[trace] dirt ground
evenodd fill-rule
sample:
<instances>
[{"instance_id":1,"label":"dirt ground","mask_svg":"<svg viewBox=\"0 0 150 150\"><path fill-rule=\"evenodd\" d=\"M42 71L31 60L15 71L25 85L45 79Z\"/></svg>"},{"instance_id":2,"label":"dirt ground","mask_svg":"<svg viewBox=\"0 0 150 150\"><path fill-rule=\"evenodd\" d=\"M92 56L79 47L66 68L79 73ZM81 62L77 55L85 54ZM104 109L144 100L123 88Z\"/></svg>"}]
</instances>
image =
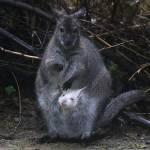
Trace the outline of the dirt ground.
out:
<instances>
[{"instance_id":1,"label":"dirt ground","mask_svg":"<svg viewBox=\"0 0 150 150\"><path fill-rule=\"evenodd\" d=\"M35 101L31 98L23 98L22 101L22 108L21 123L17 129L15 134L11 139L4 137L7 135L13 132L19 121L18 98L16 97L12 97L4 98L0 97L0 150L61 150L74 150L78 149L85 150L99 150L97 149L106 150L137 150L139 149L150 150L150 130L142 127L132 125L129 126L125 125L121 128L118 129L116 126L112 131L102 138L98 138L94 140L85 143L75 142L61 142L63 141L48 142L40 143L38 139L40 139L45 133L45 132L38 129L37 128L37 124L35 110Z\"/></svg>"}]
</instances>

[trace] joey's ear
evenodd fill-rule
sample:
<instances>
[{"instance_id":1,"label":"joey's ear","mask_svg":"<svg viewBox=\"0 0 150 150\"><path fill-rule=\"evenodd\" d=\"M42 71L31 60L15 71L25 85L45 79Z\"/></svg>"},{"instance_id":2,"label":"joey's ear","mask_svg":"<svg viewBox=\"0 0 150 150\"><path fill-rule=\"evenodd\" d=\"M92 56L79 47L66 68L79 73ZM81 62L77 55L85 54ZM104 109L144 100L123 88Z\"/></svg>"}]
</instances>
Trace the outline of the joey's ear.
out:
<instances>
[{"instance_id":1,"label":"joey's ear","mask_svg":"<svg viewBox=\"0 0 150 150\"><path fill-rule=\"evenodd\" d=\"M86 86L82 88L81 87L80 92L82 92L85 88L86 90Z\"/></svg>"},{"instance_id":2,"label":"joey's ear","mask_svg":"<svg viewBox=\"0 0 150 150\"><path fill-rule=\"evenodd\" d=\"M85 16L86 14L86 9L84 8L82 8L72 14L71 16L78 18L82 16Z\"/></svg>"},{"instance_id":3,"label":"joey's ear","mask_svg":"<svg viewBox=\"0 0 150 150\"><path fill-rule=\"evenodd\" d=\"M78 90L78 94L76 95L80 96L80 93L85 89L87 88L85 87L82 88Z\"/></svg>"}]
</instances>

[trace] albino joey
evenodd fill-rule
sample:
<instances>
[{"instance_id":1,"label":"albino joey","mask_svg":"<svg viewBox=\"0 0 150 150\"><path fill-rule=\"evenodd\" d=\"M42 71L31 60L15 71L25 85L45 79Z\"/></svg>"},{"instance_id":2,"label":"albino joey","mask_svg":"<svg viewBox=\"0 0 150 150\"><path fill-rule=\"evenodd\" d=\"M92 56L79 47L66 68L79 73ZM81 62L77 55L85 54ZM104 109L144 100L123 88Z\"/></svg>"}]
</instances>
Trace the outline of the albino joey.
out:
<instances>
[{"instance_id":1,"label":"albino joey","mask_svg":"<svg viewBox=\"0 0 150 150\"><path fill-rule=\"evenodd\" d=\"M69 89L65 91L63 91L63 92L58 99L58 104L59 104L62 111L72 111L76 110L79 104L80 104L81 96L80 98L81 93L86 87L79 89Z\"/></svg>"}]
</instances>

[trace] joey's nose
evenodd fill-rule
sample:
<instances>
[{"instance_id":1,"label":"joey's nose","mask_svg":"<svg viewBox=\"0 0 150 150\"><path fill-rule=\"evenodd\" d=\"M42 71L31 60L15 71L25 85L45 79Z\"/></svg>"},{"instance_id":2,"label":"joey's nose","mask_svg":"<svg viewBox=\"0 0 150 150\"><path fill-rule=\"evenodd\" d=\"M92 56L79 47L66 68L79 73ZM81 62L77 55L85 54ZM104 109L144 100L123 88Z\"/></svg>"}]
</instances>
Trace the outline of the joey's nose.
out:
<instances>
[{"instance_id":1,"label":"joey's nose","mask_svg":"<svg viewBox=\"0 0 150 150\"><path fill-rule=\"evenodd\" d=\"M62 107L66 105L66 102L64 101L59 101L59 105Z\"/></svg>"},{"instance_id":2,"label":"joey's nose","mask_svg":"<svg viewBox=\"0 0 150 150\"><path fill-rule=\"evenodd\" d=\"M61 105L64 107L67 105L66 102L67 101L62 101Z\"/></svg>"}]
</instances>

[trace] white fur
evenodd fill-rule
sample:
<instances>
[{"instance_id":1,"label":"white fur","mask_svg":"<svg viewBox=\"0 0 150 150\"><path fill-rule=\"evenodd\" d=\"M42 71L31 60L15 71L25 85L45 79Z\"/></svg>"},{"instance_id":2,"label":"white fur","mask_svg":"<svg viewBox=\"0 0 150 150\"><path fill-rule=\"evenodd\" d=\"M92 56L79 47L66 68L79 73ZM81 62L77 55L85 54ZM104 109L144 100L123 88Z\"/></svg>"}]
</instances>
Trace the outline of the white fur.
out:
<instances>
[{"instance_id":1,"label":"white fur","mask_svg":"<svg viewBox=\"0 0 150 150\"><path fill-rule=\"evenodd\" d=\"M83 89L74 89L68 90L63 92L61 96L60 96L58 100L58 104L59 104L62 109L63 107L63 110L70 109L72 109L76 107L79 101L81 92L86 88L81 88Z\"/></svg>"}]
</instances>

